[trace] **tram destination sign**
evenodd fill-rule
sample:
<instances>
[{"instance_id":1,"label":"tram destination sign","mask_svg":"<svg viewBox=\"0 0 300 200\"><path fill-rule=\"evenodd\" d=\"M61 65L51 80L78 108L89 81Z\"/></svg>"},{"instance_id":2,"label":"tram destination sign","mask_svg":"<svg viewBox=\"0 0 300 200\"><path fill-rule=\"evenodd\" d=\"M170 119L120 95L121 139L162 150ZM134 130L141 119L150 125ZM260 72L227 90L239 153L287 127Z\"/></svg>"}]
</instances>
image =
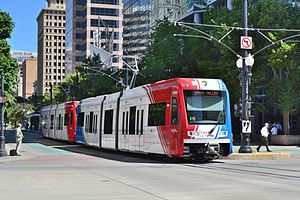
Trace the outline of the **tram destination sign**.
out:
<instances>
[{"instance_id":1,"label":"tram destination sign","mask_svg":"<svg viewBox=\"0 0 300 200\"><path fill-rule=\"evenodd\" d=\"M201 90L203 91L194 91L194 95L198 95L211 96L221 96L221 91L205 91Z\"/></svg>"},{"instance_id":2,"label":"tram destination sign","mask_svg":"<svg viewBox=\"0 0 300 200\"><path fill-rule=\"evenodd\" d=\"M0 96L0 103L6 103L7 99L7 97L5 96Z\"/></svg>"}]
</instances>

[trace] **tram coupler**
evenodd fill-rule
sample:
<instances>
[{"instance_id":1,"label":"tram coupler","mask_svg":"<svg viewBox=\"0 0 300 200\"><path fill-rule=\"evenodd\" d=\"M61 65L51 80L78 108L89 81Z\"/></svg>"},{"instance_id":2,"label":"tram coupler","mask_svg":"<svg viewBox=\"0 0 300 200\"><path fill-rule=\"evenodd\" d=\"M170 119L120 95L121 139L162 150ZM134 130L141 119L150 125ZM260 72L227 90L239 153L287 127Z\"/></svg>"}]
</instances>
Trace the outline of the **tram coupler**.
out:
<instances>
[{"instance_id":1,"label":"tram coupler","mask_svg":"<svg viewBox=\"0 0 300 200\"><path fill-rule=\"evenodd\" d=\"M215 159L219 158L220 156L219 151L220 153L220 145L218 144L212 144L206 143L204 147L205 149L205 154L206 154L208 158Z\"/></svg>"}]
</instances>

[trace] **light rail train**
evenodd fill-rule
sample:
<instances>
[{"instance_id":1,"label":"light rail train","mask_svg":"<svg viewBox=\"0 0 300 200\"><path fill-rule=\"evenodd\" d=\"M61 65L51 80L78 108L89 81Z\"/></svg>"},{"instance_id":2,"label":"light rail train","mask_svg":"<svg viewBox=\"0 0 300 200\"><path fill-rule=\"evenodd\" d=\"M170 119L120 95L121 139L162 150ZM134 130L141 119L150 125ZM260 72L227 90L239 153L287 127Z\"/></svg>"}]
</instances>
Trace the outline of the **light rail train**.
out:
<instances>
[{"instance_id":1,"label":"light rail train","mask_svg":"<svg viewBox=\"0 0 300 200\"><path fill-rule=\"evenodd\" d=\"M111 94L88 98L83 100L64 103L57 105L51 105L44 107L41 111L40 129L44 137L79 143L100 148L122 151L127 151L146 154L159 154L177 158L189 158L205 160L211 160L221 155L226 156L232 152L232 133L230 107L229 96L228 91L223 81L218 79L175 78L168 80L162 81Z\"/></svg>"}]
</instances>

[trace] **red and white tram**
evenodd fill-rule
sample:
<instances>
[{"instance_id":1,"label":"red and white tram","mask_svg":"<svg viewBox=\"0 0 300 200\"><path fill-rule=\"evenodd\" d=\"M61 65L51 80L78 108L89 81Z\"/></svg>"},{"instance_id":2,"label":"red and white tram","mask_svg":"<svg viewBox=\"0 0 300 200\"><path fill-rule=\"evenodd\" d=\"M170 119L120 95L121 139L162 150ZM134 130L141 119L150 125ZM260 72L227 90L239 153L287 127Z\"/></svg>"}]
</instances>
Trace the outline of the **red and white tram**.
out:
<instances>
[{"instance_id":1,"label":"red and white tram","mask_svg":"<svg viewBox=\"0 0 300 200\"><path fill-rule=\"evenodd\" d=\"M230 108L228 91L223 81L216 79L176 78L142 86L125 91L81 100L77 107L77 127L74 141L95 147L149 154L159 154L166 155L170 157L191 157L199 159L211 159L219 155L228 156L232 151L232 134ZM43 129L43 135L53 138L63 139L59 131L52 134L50 128L53 123L51 120L59 120L59 112L52 113L52 106L49 112L49 107L45 107L41 115L45 122L51 125ZM55 109L59 108L59 104Z\"/></svg>"},{"instance_id":2,"label":"red and white tram","mask_svg":"<svg viewBox=\"0 0 300 200\"><path fill-rule=\"evenodd\" d=\"M75 136L77 121L77 117L76 110L79 103L78 101L71 101L73 102L68 102L56 105L50 105L45 107L41 109L40 115L41 119L41 125L40 130L41 130L44 137L52 138L54 139L63 140L71 142L75 142Z\"/></svg>"}]
</instances>

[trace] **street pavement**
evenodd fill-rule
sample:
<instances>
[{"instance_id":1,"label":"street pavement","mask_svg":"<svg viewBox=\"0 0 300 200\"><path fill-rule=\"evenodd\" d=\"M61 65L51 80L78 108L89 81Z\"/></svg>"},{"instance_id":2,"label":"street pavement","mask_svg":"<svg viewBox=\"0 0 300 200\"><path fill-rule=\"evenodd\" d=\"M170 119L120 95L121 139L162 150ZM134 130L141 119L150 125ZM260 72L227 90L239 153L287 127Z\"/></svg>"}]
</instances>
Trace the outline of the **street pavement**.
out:
<instances>
[{"instance_id":1,"label":"street pavement","mask_svg":"<svg viewBox=\"0 0 300 200\"><path fill-rule=\"evenodd\" d=\"M299 199L300 195L299 185L300 181L300 148L296 146L271 146L272 153L281 152L287 152L291 154L290 159L271 160L221 159L208 163L178 162L174 163L160 159L133 154L105 151L76 144L72 144L46 139L38 134L24 131L25 138L21 151L21 156L14 156L0 157L0 199L45 200L55 199L60 200L102 200L111 199L122 200L141 199L145 200L160 199L196 199L230 199L235 200L246 199L280 200L284 198L290 200ZM14 131L6 131L6 150L15 148ZM236 151L240 146L234 146Z\"/></svg>"}]
</instances>

